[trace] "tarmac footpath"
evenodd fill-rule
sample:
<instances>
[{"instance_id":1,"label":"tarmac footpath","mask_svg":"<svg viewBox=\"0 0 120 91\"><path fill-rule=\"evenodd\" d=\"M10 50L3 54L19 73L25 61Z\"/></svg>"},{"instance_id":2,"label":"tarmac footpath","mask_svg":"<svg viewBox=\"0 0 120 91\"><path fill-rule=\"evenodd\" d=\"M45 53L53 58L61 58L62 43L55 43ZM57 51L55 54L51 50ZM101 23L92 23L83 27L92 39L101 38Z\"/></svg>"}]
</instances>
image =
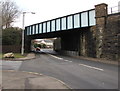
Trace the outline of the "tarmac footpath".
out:
<instances>
[{"instance_id":1,"label":"tarmac footpath","mask_svg":"<svg viewBox=\"0 0 120 91\"><path fill-rule=\"evenodd\" d=\"M37 90L38 91L37 89L66 89L68 91L72 91L70 90L71 88L69 87L63 82L55 78L48 76L43 75L38 73L28 72L21 71L7 70L2 70L2 87L3 91L5 90L3 89L17 89L15 90L19 89L17 90L21 89L22 91L26 91L22 89L36 89L35 91Z\"/></svg>"}]
</instances>

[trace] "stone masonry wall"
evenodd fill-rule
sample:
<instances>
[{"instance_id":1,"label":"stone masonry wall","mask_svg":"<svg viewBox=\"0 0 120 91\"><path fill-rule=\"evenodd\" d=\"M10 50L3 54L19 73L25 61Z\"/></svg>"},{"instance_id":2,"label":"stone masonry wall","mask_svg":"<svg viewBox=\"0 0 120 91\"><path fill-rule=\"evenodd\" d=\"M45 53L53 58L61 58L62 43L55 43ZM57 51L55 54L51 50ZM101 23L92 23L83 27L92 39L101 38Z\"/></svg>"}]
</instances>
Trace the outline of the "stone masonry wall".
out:
<instances>
[{"instance_id":1,"label":"stone masonry wall","mask_svg":"<svg viewBox=\"0 0 120 91\"><path fill-rule=\"evenodd\" d=\"M117 48L120 46L119 44L118 46L119 41L118 43L118 37L119 39L118 35L120 34L120 24L119 26L120 18L120 13L118 14L108 15L106 19L105 31L103 33L103 37L104 35L103 40L102 54L102 58L104 58L112 60L118 60L118 53L120 52L118 52L120 49Z\"/></svg>"},{"instance_id":2,"label":"stone masonry wall","mask_svg":"<svg viewBox=\"0 0 120 91\"><path fill-rule=\"evenodd\" d=\"M104 21L106 21L107 13L107 4L101 3L103 4L99 4L95 6L96 20L96 31L95 29L96 33L96 56L97 58L101 58L102 53L103 39L103 33L105 30L105 26L106 22Z\"/></svg>"},{"instance_id":3,"label":"stone masonry wall","mask_svg":"<svg viewBox=\"0 0 120 91\"><path fill-rule=\"evenodd\" d=\"M86 30L81 30L80 35L79 53L79 56L90 57L103 58L111 60L116 60L120 59L120 54L119 56L120 50L119 51L120 47L120 42L119 44L120 38L120 13L116 14L108 15L107 4L103 3L101 4L99 4L95 6L96 16L96 26L93 26Z\"/></svg>"},{"instance_id":4,"label":"stone masonry wall","mask_svg":"<svg viewBox=\"0 0 120 91\"><path fill-rule=\"evenodd\" d=\"M91 27L85 31L86 30L81 31L80 36L80 56L91 57L96 57L96 27L94 26L92 27Z\"/></svg>"},{"instance_id":5,"label":"stone masonry wall","mask_svg":"<svg viewBox=\"0 0 120 91\"><path fill-rule=\"evenodd\" d=\"M99 58L103 58L111 60L116 60L120 59L119 56L119 52L120 54L119 49L120 51L119 47L120 47L119 43L120 27L120 13L119 13L108 15L107 8L107 4L103 4L105 3L101 4L95 6L96 14L96 57Z\"/></svg>"}]
</instances>

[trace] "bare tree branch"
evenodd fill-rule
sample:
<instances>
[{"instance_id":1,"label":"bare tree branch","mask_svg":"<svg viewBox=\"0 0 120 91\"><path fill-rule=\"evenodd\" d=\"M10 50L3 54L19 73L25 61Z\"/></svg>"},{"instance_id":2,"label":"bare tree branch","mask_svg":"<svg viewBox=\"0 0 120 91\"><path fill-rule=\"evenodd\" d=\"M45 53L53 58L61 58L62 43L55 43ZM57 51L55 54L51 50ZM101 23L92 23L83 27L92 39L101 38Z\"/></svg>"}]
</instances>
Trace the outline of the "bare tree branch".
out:
<instances>
[{"instance_id":1,"label":"bare tree branch","mask_svg":"<svg viewBox=\"0 0 120 91\"><path fill-rule=\"evenodd\" d=\"M7 1L3 1L2 4L2 26L4 26L6 28L10 27L10 24L15 21L15 19L19 16L20 12L18 9L18 8L15 2L9 1L11 0L5 0Z\"/></svg>"},{"instance_id":2,"label":"bare tree branch","mask_svg":"<svg viewBox=\"0 0 120 91\"><path fill-rule=\"evenodd\" d=\"M0 30L2 30L2 2L0 2Z\"/></svg>"}]
</instances>

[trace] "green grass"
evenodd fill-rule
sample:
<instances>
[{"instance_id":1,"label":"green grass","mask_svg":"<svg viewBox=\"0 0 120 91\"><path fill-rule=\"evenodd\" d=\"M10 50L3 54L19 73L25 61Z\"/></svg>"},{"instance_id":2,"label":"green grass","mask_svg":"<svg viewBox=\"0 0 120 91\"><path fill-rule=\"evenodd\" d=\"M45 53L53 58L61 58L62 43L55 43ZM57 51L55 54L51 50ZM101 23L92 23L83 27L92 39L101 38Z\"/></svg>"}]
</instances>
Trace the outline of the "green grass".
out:
<instances>
[{"instance_id":1,"label":"green grass","mask_svg":"<svg viewBox=\"0 0 120 91\"><path fill-rule=\"evenodd\" d=\"M2 59L2 55L3 56L1 52L0 54L0 59Z\"/></svg>"},{"instance_id":2,"label":"green grass","mask_svg":"<svg viewBox=\"0 0 120 91\"><path fill-rule=\"evenodd\" d=\"M15 58L22 58L26 56L24 56L19 53L15 53L14 56L15 54Z\"/></svg>"},{"instance_id":3,"label":"green grass","mask_svg":"<svg viewBox=\"0 0 120 91\"><path fill-rule=\"evenodd\" d=\"M19 53L14 53L16 59L17 58L22 58L26 56L23 56ZM0 59L2 59L4 54L0 53Z\"/></svg>"}]
</instances>

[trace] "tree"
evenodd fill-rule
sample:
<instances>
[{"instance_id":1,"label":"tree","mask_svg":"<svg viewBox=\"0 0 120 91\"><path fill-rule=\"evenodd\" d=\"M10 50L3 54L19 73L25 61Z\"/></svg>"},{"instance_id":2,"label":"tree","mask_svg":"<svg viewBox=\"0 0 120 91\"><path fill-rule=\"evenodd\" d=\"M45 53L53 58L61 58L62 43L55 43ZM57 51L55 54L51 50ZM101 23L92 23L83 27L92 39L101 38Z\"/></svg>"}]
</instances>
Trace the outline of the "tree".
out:
<instances>
[{"instance_id":1,"label":"tree","mask_svg":"<svg viewBox=\"0 0 120 91\"><path fill-rule=\"evenodd\" d=\"M19 16L20 12L18 9L18 8L15 2L9 1L11 0L5 0L7 1L3 1L2 4L2 27L5 26L3 27L7 28L11 27L11 23L15 21L15 19Z\"/></svg>"},{"instance_id":2,"label":"tree","mask_svg":"<svg viewBox=\"0 0 120 91\"><path fill-rule=\"evenodd\" d=\"M2 5L0 1L0 30L2 30Z\"/></svg>"},{"instance_id":3,"label":"tree","mask_svg":"<svg viewBox=\"0 0 120 91\"><path fill-rule=\"evenodd\" d=\"M9 28L3 29L2 34L2 45L21 45L21 39L22 29L18 28L14 28L13 27Z\"/></svg>"}]
</instances>

